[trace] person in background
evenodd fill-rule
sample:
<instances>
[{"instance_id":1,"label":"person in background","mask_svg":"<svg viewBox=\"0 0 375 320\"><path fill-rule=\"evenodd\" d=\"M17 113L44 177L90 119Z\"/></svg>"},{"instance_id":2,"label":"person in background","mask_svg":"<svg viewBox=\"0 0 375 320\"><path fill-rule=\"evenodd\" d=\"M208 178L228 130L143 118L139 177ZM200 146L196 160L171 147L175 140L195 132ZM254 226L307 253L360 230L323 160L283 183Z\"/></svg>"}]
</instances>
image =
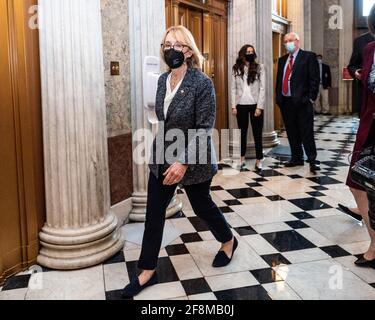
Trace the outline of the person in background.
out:
<instances>
[{"instance_id":1,"label":"person in background","mask_svg":"<svg viewBox=\"0 0 375 320\"><path fill-rule=\"evenodd\" d=\"M349 72L355 81L353 85L357 87L359 92L357 98L359 106L359 118L361 115L361 108L363 104L362 98L364 89L362 85L362 78L363 56L364 50L369 43L375 41L375 37L370 31L355 39L353 46L353 51L348 68ZM350 208L342 204L339 204L340 209L346 214L359 221L362 221L362 216L359 208Z\"/></svg>"},{"instance_id":2,"label":"person in background","mask_svg":"<svg viewBox=\"0 0 375 320\"><path fill-rule=\"evenodd\" d=\"M331 70L329 65L323 63L323 56L318 54L317 58L319 63L320 77L320 85L319 94L317 99L315 102L315 110L316 114L330 115L329 96L329 89L330 89L332 85L332 81Z\"/></svg>"},{"instance_id":3,"label":"person in background","mask_svg":"<svg viewBox=\"0 0 375 320\"><path fill-rule=\"evenodd\" d=\"M300 39L297 33L289 33L284 38L284 43L288 54L279 59L276 86L276 95L277 103L280 108L286 129L291 150L292 156L292 160L284 165L287 167L295 167L305 165L304 158L303 146L307 155L310 166L310 171L314 173L320 170L320 163L317 159L317 151L314 133L314 109L313 105L317 98L319 91L319 86L320 82L318 61L315 53L304 51L300 48Z\"/></svg>"},{"instance_id":4,"label":"person in background","mask_svg":"<svg viewBox=\"0 0 375 320\"><path fill-rule=\"evenodd\" d=\"M257 62L257 55L254 46L250 45L244 45L240 51L236 63L233 68L233 74L231 95L232 99L232 114L237 117L238 126L241 131L241 170L246 169L245 159L247 148L247 142L249 123L250 118L254 137L256 152L256 160L255 169L258 173L262 171L263 150L263 134L264 118L265 96L265 67Z\"/></svg>"},{"instance_id":5,"label":"person in background","mask_svg":"<svg viewBox=\"0 0 375 320\"><path fill-rule=\"evenodd\" d=\"M364 50L369 43L375 41L375 37L370 33L372 32L368 32L355 39L353 46L353 51L348 67L349 72L356 81L355 85L359 88L358 89L359 93L357 98L359 101L359 117L361 113L362 99L362 93L363 89L361 82L362 77L361 76L363 64L363 56Z\"/></svg>"},{"instance_id":6,"label":"person in background","mask_svg":"<svg viewBox=\"0 0 375 320\"><path fill-rule=\"evenodd\" d=\"M363 103L359 128L351 162L351 168L357 162L362 151L366 146L375 144L375 136L370 132L373 125L373 116L375 112L375 42L372 42L365 47L363 58L363 69L361 75L363 90ZM367 252L359 257L355 264L359 267L366 267L375 268L375 231L371 228L369 218L369 203L366 190L365 189L353 182L353 181L349 172L347 184L350 188L356 201L360 213L366 225L371 239L370 246ZM368 19L369 28L372 35L375 35L375 6L373 6Z\"/></svg>"}]
</instances>

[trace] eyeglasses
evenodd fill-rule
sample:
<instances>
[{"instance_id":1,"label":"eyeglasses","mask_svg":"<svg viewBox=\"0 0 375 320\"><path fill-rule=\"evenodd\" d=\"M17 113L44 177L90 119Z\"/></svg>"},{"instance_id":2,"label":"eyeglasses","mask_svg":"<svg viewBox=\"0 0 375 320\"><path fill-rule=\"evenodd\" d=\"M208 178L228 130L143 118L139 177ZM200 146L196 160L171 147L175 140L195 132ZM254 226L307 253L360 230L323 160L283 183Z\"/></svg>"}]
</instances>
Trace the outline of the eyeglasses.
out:
<instances>
[{"instance_id":1,"label":"eyeglasses","mask_svg":"<svg viewBox=\"0 0 375 320\"><path fill-rule=\"evenodd\" d=\"M190 49L189 46L184 45L180 43L176 43L173 45L169 44L171 43L167 43L165 44L161 44L162 49L165 51L173 49L178 52L181 52L185 47Z\"/></svg>"}]
</instances>

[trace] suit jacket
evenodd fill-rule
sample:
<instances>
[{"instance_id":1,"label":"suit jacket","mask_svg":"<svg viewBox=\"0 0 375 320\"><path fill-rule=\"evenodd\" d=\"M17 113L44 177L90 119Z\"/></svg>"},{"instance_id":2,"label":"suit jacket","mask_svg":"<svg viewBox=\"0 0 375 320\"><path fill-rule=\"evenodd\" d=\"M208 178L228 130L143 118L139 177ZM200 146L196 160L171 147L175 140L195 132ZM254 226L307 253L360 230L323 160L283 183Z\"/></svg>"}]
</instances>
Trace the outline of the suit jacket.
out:
<instances>
[{"instance_id":1,"label":"suit jacket","mask_svg":"<svg viewBox=\"0 0 375 320\"><path fill-rule=\"evenodd\" d=\"M213 178L218 173L218 168L215 151L213 144L212 133L215 125L216 113L216 96L214 86L211 80L203 73L199 69L189 68L182 83L171 104L170 105L166 118L164 114L164 102L166 94L166 83L169 73L163 74L159 80L156 101L156 114L159 121L159 129L153 144L151 161L149 167L152 173L157 177L168 169L173 163L178 162L189 165L181 184L186 185L192 185L205 182ZM175 137L179 134L183 136L178 137L184 141L181 145ZM168 152L169 147L173 151L174 152ZM188 132L193 129L197 130L194 132Z\"/></svg>"},{"instance_id":2,"label":"suit jacket","mask_svg":"<svg viewBox=\"0 0 375 320\"><path fill-rule=\"evenodd\" d=\"M297 105L304 105L316 100L318 96L320 83L320 75L319 64L317 60L316 54L311 52L300 50L293 65L293 71L290 82L293 103ZM289 55L285 55L279 59L278 64L277 80L276 87L277 103L280 107L284 107L284 97L282 91L285 65L288 61Z\"/></svg>"},{"instance_id":3,"label":"suit jacket","mask_svg":"<svg viewBox=\"0 0 375 320\"><path fill-rule=\"evenodd\" d=\"M258 108L263 109L265 108L265 102L266 94L265 90L266 84L266 78L264 65L260 64L259 67L259 76L250 86L251 93L257 103ZM234 74L232 78L231 93L231 107L237 106L243 94L244 88L243 89L244 83L243 79L239 76L234 76Z\"/></svg>"},{"instance_id":4,"label":"suit jacket","mask_svg":"<svg viewBox=\"0 0 375 320\"><path fill-rule=\"evenodd\" d=\"M328 89L328 88L332 87L332 79L331 70L329 66L330 65L322 64L322 84L324 89Z\"/></svg>"},{"instance_id":5,"label":"suit jacket","mask_svg":"<svg viewBox=\"0 0 375 320\"><path fill-rule=\"evenodd\" d=\"M368 44L374 41L375 41L375 40L374 36L369 33L369 32L364 34L359 37L354 41L352 57L348 66L349 71L352 77L355 79L355 73L358 69L362 69L363 65L363 56L364 50Z\"/></svg>"}]
</instances>

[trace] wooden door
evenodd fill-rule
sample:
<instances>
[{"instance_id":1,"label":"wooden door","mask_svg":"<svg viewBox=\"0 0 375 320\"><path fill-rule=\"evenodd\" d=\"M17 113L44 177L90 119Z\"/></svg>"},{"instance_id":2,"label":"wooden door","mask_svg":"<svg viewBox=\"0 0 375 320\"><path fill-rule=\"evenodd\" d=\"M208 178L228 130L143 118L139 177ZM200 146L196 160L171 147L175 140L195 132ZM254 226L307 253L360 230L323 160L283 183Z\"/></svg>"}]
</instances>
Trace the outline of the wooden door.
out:
<instances>
[{"instance_id":1,"label":"wooden door","mask_svg":"<svg viewBox=\"0 0 375 320\"><path fill-rule=\"evenodd\" d=\"M38 233L45 220L43 174L42 141L41 108L39 71L38 32L29 27L29 8L38 2L35 0L0 0L0 79L1 83L0 90L0 231L0 284L9 276L26 268L35 263L39 248Z\"/></svg>"},{"instance_id":2,"label":"wooden door","mask_svg":"<svg viewBox=\"0 0 375 320\"><path fill-rule=\"evenodd\" d=\"M216 128L219 130L229 128L228 111L228 90L227 63L228 59L227 55L227 18L226 14L210 11L210 7L204 8L204 5L199 5L194 1L183 1L183 3L167 0L166 2L167 28L173 25L182 25L188 28L192 33L200 50L205 58L203 70L214 82L217 98L217 111ZM214 5L222 11L219 12L225 12L226 2L217 0Z\"/></svg>"},{"instance_id":3,"label":"wooden door","mask_svg":"<svg viewBox=\"0 0 375 320\"><path fill-rule=\"evenodd\" d=\"M212 52L211 69L209 74L214 82L216 90L217 104L217 111L216 128L220 130L229 128L228 115L228 88L227 65L227 37L226 39L227 24L226 20L219 16L213 14L212 19L212 23L211 36L213 40L212 46L213 50Z\"/></svg>"}]
</instances>

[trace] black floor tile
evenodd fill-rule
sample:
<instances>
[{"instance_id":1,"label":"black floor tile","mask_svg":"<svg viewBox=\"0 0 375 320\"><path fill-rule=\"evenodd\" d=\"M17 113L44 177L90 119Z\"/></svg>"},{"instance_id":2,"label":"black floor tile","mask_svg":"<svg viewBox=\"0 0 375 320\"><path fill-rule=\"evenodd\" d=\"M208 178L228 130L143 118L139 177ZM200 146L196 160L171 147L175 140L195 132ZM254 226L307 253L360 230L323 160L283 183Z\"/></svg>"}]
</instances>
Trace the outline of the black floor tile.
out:
<instances>
[{"instance_id":1,"label":"black floor tile","mask_svg":"<svg viewBox=\"0 0 375 320\"><path fill-rule=\"evenodd\" d=\"M117 263L121 263L125 262L124 252L122 250L119 252L114 256L110 259L103 263L105 265L113 264Z\"/></svg>"},{"instance_id":2,"label":"black floor tile","mask_svg":"<svg viewBox=\"0 0 375 320\"><path fill-rule=\"evenodd\" d=\"M11 277L12 278L7 279L3 287L2 291L6 291L11 290L28 288L29 283L31 276L30 274L26 275L23 275Z\"/></svg>"},{"instance_id":3,"label":"black floor tile","mask_svg":"<svg viewBox=\"0 0 375 320\"><path fill-rule=\"evenodd\" d=\"M314 191L316 192L308 192L307 194L313 197L322 197L326 195L318 191Z\"/></svg>"},{"instance_id":4,"label":"black floor tile","mask_svg":"<svg viewBox=\"0 0 375 320\"><path fill-rule=\"evenodd\" d=\"M203 240L198 233L191 233L189 234L184 234L180 236L181 240L185 243L190 243L203 241Z\"/></svg>"},{"instance_id":5,"label":"black floor tile","mask_svg":"<svg viewBox=\"0 0 375 320\"><path fill-rule=\"evenodd\" d=\"M320 185L326 186L327 185L341 184L341 182L337 180L327 176L318 176L320 177L315 177L307 179L309 180Z\"/></svg>"},{"instance_id":6,"label":"black floor tile","mask_svg":"<svg viewBox=\"0 0 375 320\"><path fill-rule=\"evenodd\" d=\"M294 230L289 231L279 232L264 234L262 235L270 244L280 252L285 252L301 250L306 249L315 248L316 246Z\"/></svg>"},{"instance_id":7,"label":"black floor tile","mask_svg":"<svg viewBox=\"0 0 375 320\"><path fill-rule=\"evenodd\" d=\"M185 245L183 244L179 244L175 245L170 245L165 248L169 256L175 256L180 255L189 254L189 252Z\"/></svg>"},{"instance_id":8,"label":"black floor tile","mask_svg":"<svg viewBox=\"0 0 375 320\"><path fill-rule=\"evenodd\" d=\"M268 263L271 268L276 267L280 265L287 265L291 264L283 255L278 253L279 254L274 254L266 255L262 256L263 260L264 260Z\"/></svg>"},{"instance_id":9,"label":"black floor tile","mask_svg":"<svg viewBox=\"0 0 375 320\"><path fill-rule=\"evenodd\" d=\"M247 184L250 188L261 187L263 186L259 183L255 182L253 183L249 183Z\"/></svg>"},{"instance_id":10,"label":"black floor tile","mask_svg":"<svg viewBox=\"0 0 375 320\"><path fill-rule=\"evenodd\" d=\"M265 284L277 282L282 281L281 277L271 268L269 268L265 269L255 270L251 271L251 274L258 280L260 284Z\"/></svg>"},{"instance_id":11,"label":"black floor tile","mask_svg":"<svg viewBox=\"0 0 375 320\"><path fill-rule=\"evenodd\" d=\"M231 213L235 211L233 210L228 206L229 207L222 207L218 208L223 212L221 213Z\"/></svg>"},{"instance_id":12,"label":"black floor tile","mask_svg":"<svg viewBox=\"0 0 375 320\"><path fill-rule=\"evenodd\" d=\"M157 271L158 275L158 280L160 284L165 283L179 281L179 279L174 267L169 257L165 257L163 258L159 258Z\"/></svg>"},{"instance_id":13,"label":"black floor tile","mask_svg":"<svg viewBox=\"0 0 375 320\"><path fill-rule=\"evenodd\" d=\"M198 232L204 232L209 231L209 229L207 225L201 218L197 217L190 217L188 219L193 226L196 230Z\"/></svg>"},{"instance_id":14,"label":"black floor tile","mask_svg":"<svg viewBox=\"0 0 375 320\"><path fill-rule=\"evenodd\" d=\"M279 201L281 201L286 200L280 196L276 195L274 196L267 196L266 198L274 202Z\"/></svg>"},{"instance_id":15,"label":"black floor tile","mask_svg":"<svg viewBox=\"0 0 375 320\"><path fill-rule=\"evenodd\" d=\"M306 212L299 212L295 213L291 213L292 215L301 220L311 219L315 218L314 217Z\"/></svg>"},{"instance_id":16,"label":"black floor tile","mask_svg":"<svg viewBox=\"0 0 375 320\"><path fill-rule=\"evenodd\" d=\"M325 191L330 190L328 188L321 186L312 186L311 188L317 191Z\"/></svg>"},{"instance_id":17,"label":"black floor tile","mask_svg":"<svg viewBox=\"0 0 375 320\"><path fill-rule=\"evenodd\" d=\"M212 292L212 291L208 284L204 278L199 278L201 279L195 279L191 280L181 281L181 283L185 291L187 296L200 294Z\"/></svg>"},{"instance_id":18,"label":"black floor tile","mask_svg":"<svg viewBox=\"0 0 375 320\"><path fill-rule=\"evenodd\" d=\"M211 186L211 191L223 191L224 189L220 186L213 186L212 188Z\"/></svg>"},{"instance_id":19,"label":"black floor tile","mask_svg":"<svg viewBox=\"0 0 375 320\"><path fill-rule=\"evenodd\" d=\"M321 163L327 166L336 168L339 167L345 167L349 165L346 163L341 162L337 161L326 161Z\"/></svg>"},{"instance_id":20,"label":"black floor tile","mask_svg":"<svg viewBox=\"0 0 375 320\"><path fill-rule=\"evenodd\" d=\"M224 201L223 201L226 205L231 206L235 206L242 205L242 203L240 201L236 200L226 200Z\"/></svg>"},{"instance_id":21,"label":"black floor tile","mask_svg":"<svg viewBox=\"0 0 375 320\"><path fill-rule=\"evenodd\" d=\"M254 180L254 181L259 183L262 182L266 182L270 181L264 178L256 178L252 180Z\"/></svg>"},{"instance_id":22,"label":"black floor tile","mask_svg":"<svg viewBox=\"0 0 375 320\"><path fill-rule=\"evenodd\" d=\"M340 247L336 245L335 246L331 246L323 247L319 248L322 250L326 253L333 258L337 258L341 257L350 256L351 254L347 252L347 251Z\"/></svg>"},{"instance_id":23,"label":"black floor tile","mask_svg":"<svg viewBox=\"0 0 375 320\"><path fill-rule=\"evenodd\" d=\"M300 208L304 211L310 211L317 210L328 209L332 208L332 207L315 198L302 198L304 199L300 199L288 200L296 206Z\"/></svg>"},{"instance_id":24,"label":"black floor tile","mask_svg":"<svg viewBox=\"0 0 375 320\"><path fill-rule=\"evenodd\" d=\"M245 189L236 189L228 190L226 191L234 197L234 198L238 199L253 198L258 197L262 197L262 195L258 192L251 188L247 188Z\"/></svg>"},{"instance_id":25,"label":"black floor tile","mask_svg":"<svg viewBox=\"0 0 375 320\"><path fill-rule=\"evenodd\" d=\"M299 229L309 228L310 227L303 222L301 221L289 221L291 222L286 222L286 224L290 226L292 228L296 230Z\"/></svg>"},{"instance_id":26,"label":"black floor tile","mask_svg":"<svg viewBox=\"0 0 375 320\"><path fill-rule=\"evenodd\" d=\"M257 175L260 175L262 177L269 177L284 176L283 174L274 170L263 170L262 172Z\"/></svg>"},{"instance_id":27,"label":"black floor tile","mask_svg":"<svg viewBox=\"0 0 375 320\"><path fill-rule=\"evenodd\" d=\"M249 226L250 227L243 227L235 228L235 231L241 236L245 236L257 234L257 233L253 228Z\"/></svg>"},{"instance_id":28,"label":"black floor tile","mask_svg":"<svg viewBox=\"0 0 375 320\"><path fill-rule=\"evenodd\" d=\"M292 179L303 179L303 177L299 175L289 175L288 177Z\"/></svg>"},{"instance_id":29,"label":"black floor tile","mask_svg":"<svg viewBox=\"0 0 375 320\"><path fill-rule=\"evenodd\" d=\"M165 283L179 281L179 279L172 263L169 257L162 257L164 258L160 258L159 257L157 270L159 283ZM136 262L128 262L126 263L130 281L134 279L139 275L140 271L138 268L138 263Z\"/></svg>"},{"instance_id":30,"label":"black floor tile","mask_svg":"<svg viewBox=\"0 0 375 320\"><path fill-rule=\"evenodd\" d=\"M271 300L271 299L266 290L261 286L254 286L252 287L248 287L237 289L227 290L218 292L214 292L216 297L219 301L235 301L239 300L246 301L262 301Z\"/></svg>"},{"instance_id":31,"label":"black floor tile","mask_svg":"<svg viewBox=\"0 0 375 320\"><path fill-rule=\"evenodd\" d=\"M126 262L127 269L130 281L131 281L137 277L139 275L140 271L138 268L138 262L136 261L132 261L130 262Z\"/></svg>"}]
</instances>

